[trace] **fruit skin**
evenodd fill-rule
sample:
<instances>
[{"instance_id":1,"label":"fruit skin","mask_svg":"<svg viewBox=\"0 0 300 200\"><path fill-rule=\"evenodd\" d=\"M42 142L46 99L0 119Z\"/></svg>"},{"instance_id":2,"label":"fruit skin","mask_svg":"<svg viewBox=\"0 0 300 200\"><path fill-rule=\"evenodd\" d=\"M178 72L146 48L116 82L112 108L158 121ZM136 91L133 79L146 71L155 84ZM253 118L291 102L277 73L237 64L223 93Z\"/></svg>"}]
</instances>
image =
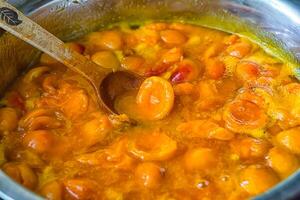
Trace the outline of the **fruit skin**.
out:
<instances>
[{"instance_id":1,"label":"fruit skin","mask_svg":"<svg viewBox=\"0 0 300 200\"><path fill-rule=\"evenodd\" d=\"M207 171L212 168L216 166L217 162L217 157L215 153L212 149L199 147L200 148L191 149L186 152L184 156L184 165L186 170L191 171L195 171L200 170Z\"/></svg>"},{"instance_id":2,"label":"fruit skin","mask_svg":"<svg viewBox=\"0 0 300 200\"><path fill-rule=\"evenodd\" d=\"M145 118L149 120L159 120L165 118L171 111L173 107L174 103L174 99L175 97L172 85L166 80L162 78L156 76L152 76L152 77L146 79L141 85L136 98L136 102L140 109L144 109L143 110L145 114Z\"/></svg>"},{"instance_id":3,"label":"fruit skin","mask_svg":"<svg viewBox=\"0 0 300 200\"><path fill-rule=\"evenodd\" d=\"M279 179L276 175L271 169L258 165L251 165L241 171L240 176L240 186L251 195L256 195L261 193L267 190L277 183L278 181L279 183Z\"/></svg>"},{"instance_id":4,"label":"fruit skin","mask_svg":"<svg viewBox=\"0 0 300 200\"><path fill-rule=\"evenodd\" d=\"M295 127L297 128L292 128L281 132L276 135L276 140L279 144L282 147L286 149L292 153L300 155L300 127Z\"/></svg>"},{"instance_id":5,"label":"fruit skin","mask_svg":"<svg viewBox=\"0 0 300 200\"><path fill-rule=\"evenodd\" d=\"M266 158L267 158L267 162L270 167L282 178L286 178L287 177L294 172L299 168L299 162L296 156L292 154L285 150L278 147L273 147L269 152Z\"/></svg>"},{"instance_id":6,"label":"fruit skin","mask_svg":"<svg viewBox=\"0 0 300 200\"><path fill-rule=\"evenodd\" d=\"M159 166L155 164L150 162L145 162L147 163L142 163L138 165L135 172L135 176L138 183L138 184L143 186L147 188L157 188L159 185L161 181L162 177L162 170Z\"/></svg>"},{"instance_id":7,"label":"fruit skin","mask_svg":"<svg viewBox=\"0 0 300 200\"><path fill-rule=\"evenodd\" d=\"M170 159L174 156L178 148L177 143L176 141L170 138L170 137L163 133L157 132L153 132L155 133L148 133L142 134L131 140L128 145L128 150L133 156L138 158L143 161L162 161Z\"/></svg>"}]
</instances>

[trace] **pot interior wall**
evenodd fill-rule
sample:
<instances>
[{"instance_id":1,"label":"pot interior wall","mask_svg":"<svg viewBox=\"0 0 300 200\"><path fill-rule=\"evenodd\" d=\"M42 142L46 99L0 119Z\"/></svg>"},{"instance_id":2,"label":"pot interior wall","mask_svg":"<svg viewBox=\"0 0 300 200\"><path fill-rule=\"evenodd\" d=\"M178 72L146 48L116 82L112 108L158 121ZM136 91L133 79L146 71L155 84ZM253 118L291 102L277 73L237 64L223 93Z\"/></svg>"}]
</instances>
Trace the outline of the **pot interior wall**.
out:
<instances>
[{"instance_id":1,"label":"pot interior wall","mask_svg":"<svg viewBox=\"0 0 300 200\"><path fill-rule=\"evenodd\" d=\"M272 5L273 0L266 1L260 0L157 0L78 0L69 1L57 0L33 0L25 1L18 2L17 6L32 19L61 39L65 41L73 40L91 31L102 28L110 24L122 21L129 21L135 24L149 19L160 20L169 20L186 21L206 26L211 26L220 29L241 34L248 37L261 44L279 58L287 60L294 66L298 65L297 57L300 58L299 50L300 42L298 35L300 31L300 20L299 13L295 13L293 21L285 12ZM35 64L40 54L40 52L11 35L7 33L0 32L0 94L25 70L29 67ZM7 195L12 196L17 199L23 196L17 196L19 191L26 193L26 190L18 188L18 192L10 191L6 191ZM6 187L13 183L9 181L5 186ZM300 71L296 67L295 72ZM7 179L3 176L2 180ZM264 10L268 10L267 14Z\"/></svg>"}]
</instances>

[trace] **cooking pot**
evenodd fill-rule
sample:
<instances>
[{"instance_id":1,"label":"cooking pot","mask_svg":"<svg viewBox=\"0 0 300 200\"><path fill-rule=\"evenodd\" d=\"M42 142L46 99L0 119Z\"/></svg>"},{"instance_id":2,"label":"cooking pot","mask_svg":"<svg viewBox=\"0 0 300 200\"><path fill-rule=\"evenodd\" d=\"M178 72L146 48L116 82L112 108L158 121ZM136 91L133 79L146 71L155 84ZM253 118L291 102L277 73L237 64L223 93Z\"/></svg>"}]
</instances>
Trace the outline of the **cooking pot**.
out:
<instances>
[{"instance_id":1,"label":"cooking pot","mask_svg":"<svg viewBox=\"0 0 300 200\"><path fill-rule=\"evenodd\" d=\"M247 37L256 42L272 54L287 62L292 66L296 66L293 71L300 80L300 68L297 68L300 58L300 2L297 0L292 1L282 0L9 0L8 2L15 6L39 24L64 41L69 41L77 38L91 31L104 27L109 24L126 20L134 24L142 21L151 19L158 20L170 20L185 21L230 32L234 32ZM40 54L40 52L16 38L0 29L0 92L3 93L4 91L18 75L36 62ZM255 200L294 199L300 198L300 171L290 176L285 180L263 194L254 198ZM9 178L0 169L0 199L11 200L37 200L42 198L19 185Z\"/></svg>"}]
</instances>

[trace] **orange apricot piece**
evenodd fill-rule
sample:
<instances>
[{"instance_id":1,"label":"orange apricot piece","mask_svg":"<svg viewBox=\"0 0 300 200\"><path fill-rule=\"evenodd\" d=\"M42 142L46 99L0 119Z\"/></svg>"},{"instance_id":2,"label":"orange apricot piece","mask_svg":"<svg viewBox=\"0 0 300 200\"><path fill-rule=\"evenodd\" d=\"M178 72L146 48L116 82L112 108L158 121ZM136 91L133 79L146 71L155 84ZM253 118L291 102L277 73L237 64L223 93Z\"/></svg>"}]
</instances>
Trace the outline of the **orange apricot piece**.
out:
<instances>
[{"instance_id":1,"label":"orange apricot piece","mask_svg":"<svg viewBox=\"0 0 300 200\"><path fill-rule=\"evenodd\" d=\"M270 147L270 145L266 140L249 137L244 137L246 138L241 138L231 141L230 146L231 150L236 154L242 159L261 158L265 156L268 152L268 150Z\"/></svg>"},{"instance_id":2,"label":"orange apricot piece","mask_svg":"<svg viewBox=\"0 0 300 200\"><path fill-rule=\"evenodd\" d=\"M225 72L225 66L223 62L218 59L214 59L216 58L212 59L208 59L206 62L206 66L205 71L206 69L206 74L209 78L213 79L217 79L215 80L222 78Z\"/></svg>"},{"instance_id":3,"label":"orange apricot piece","mask_svg":"<svg viewBox=\"0 0 300 200\"><path fill-rule=\"evenodd\" d=\"M16 129L18 125L18 114L16 110L12 108L7 107L5 108L1 108L0 111L0 131L12 131Z\"/></svg>"},{"instance_id":4,"label":"orange apricot piece","mask_svg":"<svg viewBox=\"0 0 300 200\"><path fill-rule=\"evenodd\" d=\"M160 32L161 39L166 43L172 45L179 45L185 43L187 39L186 38L180 31L176 30L164 30Z\"/></svg>"},{"instance_id":5,"label":"orange apricot piece","mask_svg":"<svg viewBox=\"0 0 300 200\"><path fill-rule=\"evenodd\" d=\"M300 155L300 127L295 127L297 128L292 128L281 132L276 135L276 140L279 144L282 147L286 149L292 153Z\"/></svg>"},{"instance_id":6,"label":"orange apricot piece","mask_svg":"<svg viewBox=\"0 0 300 200\"><path fill-rule=\"evenodd\" d=\"M175 47L171 49L166 51L162 56L161 59L163 63L174 63L180 61L183 57L183 50L181 48Z\"/></svg>"},{"instance_id":7,"label":"orange apricot piece","mask_svg":"<svg viewBox=\"0 0 300 200\"><path fill-rule=\"evenodd\" d=\"M62 102L61 108L63 112L68 118L75 119L79 118L82 115L87 111L89 103L89 99L88 95L86 91L82 89L75 89L73 90L69 90L69 92L64 95L64 99L62 99L63 104Z\"/></svg>"},{"instance_id":8,"label":"orange apricot piece","mask_svg":"<svg viewBox=\"0 0 300 200\"><path fill-rule=\"evenodd\" d=\"M102 167L105 168L114 168L118 170L120 170L129 171L133 169L135 165L135 160L127 154L127 143L129 141L125 138L120 138L106 149L102 149L91 153L83 154L78 156L77 159L80 163L85 164Z\"/></svg>"},{"instance_id":9,"label":"orange apricot piece","mask_svg":"<svg viewBox=\"0 0 300 200\"><path fill-rule=\"evenodd\" d=\"M237 64L235 73L238 78L239 79L244 82L245 82L258 77L260 72L258 64L252 62L244 61Z\"/></svg>"},{"instance_id":10,"label":"orange apricot piece","mask_svg":"<svg viewBox=\"0 0 300 200\"><path fill-rule=\"evenodd\" d=\"M140 87L140 88L136 97L136 102L139 108L143 110L143 114L145 117L145 119L152 120L157 120L162 119L168 115L171 111L174 103L174 93L172 85L166 80L162 78L154 76L149 78L148 78L144 81Z\"/></svg>"},{"instance_id":11,"label":"orange apricot piece","mask_svg":"<svg viewBox=\"0 0 300 200\"><path fill-rule=\"evenodd\" d=\"M163 170L159 166L155 164L150 162L145 162L147 163L142 163L138 165L135 171L135 176L138 183L138 184L143 186L147 188L156 188L158 187L160 183L162 178L162 174Z\"/></svg>"},{"instance_id":12,"label":"orange apricot piece","mask_svg":"<svg viewBox=\"0 0 300 200\"><path fill-rule=\"evenodd\" d=\"M265 191L270 188L277 183L278 183L279 180L275 173L270 169L262 166L256 165L251 165L241 171L240 176L240 186L251 195L256 195L261 193Z\"/></svg>"},{"instance_id":13,"label":"orange apricot piece","mask_svg":"<svg viewBox=\"0 0 300 200\"><path fill-rule=\"evenodd\" d=\"M244 57L250 53L252 48L251 44L243 42L238 42L240 43L236 43L228 47L226 51L227 51L229 55L239 58L243 58Z\"/></svg>"},{"instance_id":14,"label":"orange apricot piece","mask_svg":"<svg viewBox=\"0 0 300 200\"><path fill-rule=\"evenodd\" d=\"M39 191L40 194L48 200L62 200L63 198L63 191L62 184L61 184L57 181L51 181L42 186L42 187Z\"/></svg>"},{"instance_id":15,"label":"orange apricot piece","mask_svg":"<svg viewBox=\"0 0 300 200\"><path fill-rule=\"evenodd\" d=\"M267 156L267 162L270 167L276 172L278 173L281 178L285 178L294 172L299 168L299 162L296 156L285 150L278 147L271 148Z\"/></svg>"},{"instance_id":16,"label":"orange apricot piece","mask_svg":"<svg viewBox=\"0 0 300 200\"><path fill-rule=\"evenodd\" d=\"M112 126L107 116L103 115L100 113L93 113L93 116L87 121L79 128L80 136L81 143L86 147L89 147L102 141L110 130L112 129Z\"/></svg>"},{"instance_id":17,"label":"orange apricot piece","mask_svg":"<svg viewBox=\"0 0 300 200\"><path fill-rule=\"evenodd\" d=\"M133 72L139 73L141 70L142 65L145 63L145 59L139 56L127 56L129 57L125 57L121 62L121 65L124 69L129 70Z\"/></svg>"},{"instance_id":18,"label":"orange apricot piece","mask_svg":"<svg viewBox=\"0 0 300 200\"><path fill-rule=\"evenodd\" d=\"M130 141L128 145L128 151L134 156L144 161L162 161L167 160L173 157L177 150L177 142L172 139L165 134L163 133L157 132L153 132L155 133L147 133L141 134L137 136L131 140Z\"/></svg>"},{"instance_id":19,"label":"orange apricot piece","mask_svg":"<svg viewBox=\"0 0 300 200\"><path fill-rule=\"evenodd\" d=\"M223 119L225 122L225 126L230 130L234 132L241 133L249 133L254 130L261 129L263 129L266 125L268 121L268 118L266 114L262 108L255 103L247 100L241 99L236 99L228 104L225 109L223 115Z\"/></svg>"},{"instance_id":20,"label":"orange apricot piece","mask_svg":"<svg viewBox=\"0 0 300 200\"><path fill-rule=\"evenodd\" d=\"M120 64L119 60L118 59L114 53L110 51L99 51L94 54L93 54L91 58L93 62L100 66L104 68L115 70L119 68Z\"/></svg>"},{"instance_id":21,"label":"orange apricot piece","mask_svg":"<svg viewBox=\"0 0 300 200\"><path fill-rule=\"evenodd\" d=\"M195 86L193 84L186 82L184 83L180 83L173 86L175 95L188 95L192 94L195 90Z\"/></svg>"},{"instance_id":22,"label":"orange apricot piece","mask_svg":"<svg viewBox=\"0 0 300 200\"><path fill-rule=\"evenodd\" d=\"M35 131L31 131L26 133L23 139L23 145L32 149L38 153L44 153L50 150L55 141L55 139L53 134L51 131L43 130L37 130Z\"/></svg>"},{"instance_id":23,"label":"orange apricot piece","mask_svg":"<svg viewBox=\"0 0 300 200\"><path fill-rule=\"evenodd\" d=\"M210 148L206 148L198 147L200 148L191 149L186 152L184 156L184 164L185 168L189 171L202 170L206 171L216 166L217 160L217 156L215 152L211 149Z\"/></svg>"},{"instance_id":24,"label":"orange apricot piece","mask_svg":"<svg viewBox=\"0 0 300 200\"><path fill-rule=\"evenodd\" d=\"M5 173L16 181L21 184L25 187L29 189L33 189L37 186L38 180L37 176L36 175L32 169L26 164L22 163L16 163L10 162L3 165L2 168Z\"/></svg>"},{"instance_id":25,"label":"orange apricot piece","mask_svg":"<svg viewBox=\"0 0 300 200\"><path fill-rule=\"evenodd\" d=\"M225 39L224 37L223 43L227 45L232 45L237 42L237 41L239 38L239 36L233 34L229 36L228 35Z\"/></svg>"},{"instance_id":26,"label":"orange apricot piece","mask_svg":"<svg viewBox=\"0 0 300 200\"><path fill-rule=\"evenodd\" d=\"M234 134L226 129L220 126L214 122L209 120L191 120L193 121L184 122L177 126L176 130L182 133L184 133L184 136L188 138L201 138L210 139L227 140L231 140L234 136Z\"/></svg>"},{"instance_id":27,"label":"orange apricot piece","mask_svg":"<svg viewBox=\"0 0 300 200\"><path fill-rule=\"evenodd\" d=\"M73 198L74 198L78 200L95 199L99 193L99 185L95 181L85 178L79 178L75 179L69 179L63 182L67 193Z\"/></svg>"},{"instance_id":28,"label":"orange apricot piece","mask_svg":"<svg viewBox=\"0 0 300 200\"><path fill-rule=\"evenodd\" d=\"M174 73L173 73L171 77L171 81L174 83L178 83L183 82L192 81L196 80L199 76L201 71L199 64L193 60L189 59L185 59L178 63L178 66Z\"/></svg>"}]
</instances>

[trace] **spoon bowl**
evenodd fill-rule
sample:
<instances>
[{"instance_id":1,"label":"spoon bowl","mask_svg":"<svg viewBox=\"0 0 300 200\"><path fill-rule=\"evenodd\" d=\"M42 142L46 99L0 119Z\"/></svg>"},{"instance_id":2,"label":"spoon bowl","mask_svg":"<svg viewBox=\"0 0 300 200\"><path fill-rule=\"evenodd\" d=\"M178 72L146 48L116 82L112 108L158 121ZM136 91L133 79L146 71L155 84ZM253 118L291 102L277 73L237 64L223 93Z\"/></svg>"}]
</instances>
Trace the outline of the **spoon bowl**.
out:
<instances>
[{"instance_id":1,"label":"spoon bowl","mask_svg":"<svg viewBox=\"0 0 300 200\"><path fill-rule=\"evenodd\" d=\"M144 78L136 74L125 71L116 71L118 72L113 72L108 74L103 80L100 87L100 95L104 104L108 106L114 113L118 113L118 112L115 108L114 103L117 97L127 92L128 91L136 89L141 85L144 79Z\"/></svg>"}]
</instances>

